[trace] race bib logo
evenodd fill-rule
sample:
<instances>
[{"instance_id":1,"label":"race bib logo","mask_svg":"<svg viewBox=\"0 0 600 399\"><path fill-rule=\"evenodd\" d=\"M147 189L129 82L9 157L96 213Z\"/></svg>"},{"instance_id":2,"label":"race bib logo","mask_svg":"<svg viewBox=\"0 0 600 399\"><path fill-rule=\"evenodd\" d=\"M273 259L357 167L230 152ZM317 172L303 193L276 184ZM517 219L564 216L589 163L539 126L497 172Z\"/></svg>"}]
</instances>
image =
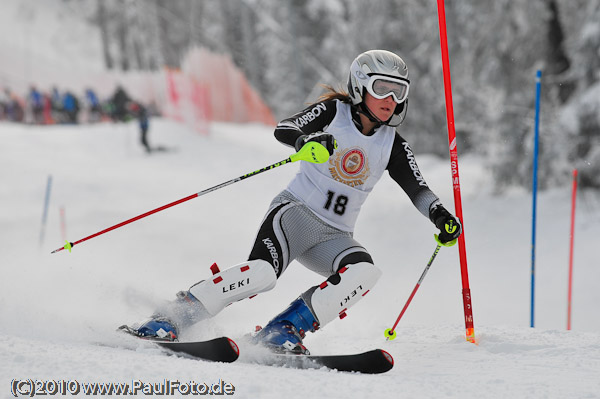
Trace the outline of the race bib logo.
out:
<instances>
[{"instance_id":1,"label":"race bib logo","mask_svg":"<svg viewBox=\"0 0 600 399\"><path fill-rule=\"evenodd\" d=\"M351 148L353 149L340 150L336 151L334 156L329 159L330 166L329 170L333 179L349 186L354 187L363 185L370 175L370 173L367 159L364 152L361 148Z\"/></svg>"}]
</instances>

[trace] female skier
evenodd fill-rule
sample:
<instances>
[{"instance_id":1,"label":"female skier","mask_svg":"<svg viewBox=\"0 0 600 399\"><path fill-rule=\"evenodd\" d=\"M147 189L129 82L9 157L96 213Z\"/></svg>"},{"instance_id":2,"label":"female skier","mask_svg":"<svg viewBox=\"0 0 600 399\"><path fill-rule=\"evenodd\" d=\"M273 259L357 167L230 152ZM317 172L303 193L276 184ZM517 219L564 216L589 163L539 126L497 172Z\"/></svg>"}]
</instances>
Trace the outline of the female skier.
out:
<instances>
[{"instance_id":1,"label":"female skier","mask_svg":"<svg viewBox=\"0 0 600 399\"><path fill-rule=\"evenodd\" d=\"M436 238L442 245L454 245L462 230L460 222L444 208L435 194L431 191L420 173L409 145L394 129L403 121L407 111L409 86L407 66L398 55L384 50L372 50L361 54L351 63L347 93L331 89L318 102L278 124L274 133L277 140L298 150L307 142L316 141L326 147L330 154L328 162L321 164L302 162L298 173L284 190L274 198L264 218L247 261L222 271L177 294L177 299L156 312L154 316L134 328L140 336L169 340L176 340L181 329L217 314L229 304L274 288L277 280L294 259L309 269L327 278L322 284L309 288L254 336L255 341L277 352L308 353L302 340L307 331L313 332L338 317L345 317L345 312L373 288L381 274L367 250L353 238L353 231L361 206L385 170L403 189L420 212L431 220L440 231Z\"/></svg>"}]
</instances>

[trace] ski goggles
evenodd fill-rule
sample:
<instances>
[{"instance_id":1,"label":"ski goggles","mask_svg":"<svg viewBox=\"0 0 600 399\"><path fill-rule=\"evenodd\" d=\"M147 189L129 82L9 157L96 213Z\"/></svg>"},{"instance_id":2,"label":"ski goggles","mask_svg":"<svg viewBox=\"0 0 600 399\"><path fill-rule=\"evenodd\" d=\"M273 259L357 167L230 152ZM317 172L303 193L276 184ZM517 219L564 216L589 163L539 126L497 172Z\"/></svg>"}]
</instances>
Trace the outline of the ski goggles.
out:
<instances>
[{"instance_id":1,"label":"ski goggles","mask_svg":"<svg viewBox=\"0 0 600 399\"><path fill-rule=\"evenodd\" d=\"M383 99L391 95L393 96L395 102L399 104L405 101L407 98L409 90L409 79L400 79L375 75L371 77L367 86L367 90L375 99Z\"/></svg>"}]
</instances>

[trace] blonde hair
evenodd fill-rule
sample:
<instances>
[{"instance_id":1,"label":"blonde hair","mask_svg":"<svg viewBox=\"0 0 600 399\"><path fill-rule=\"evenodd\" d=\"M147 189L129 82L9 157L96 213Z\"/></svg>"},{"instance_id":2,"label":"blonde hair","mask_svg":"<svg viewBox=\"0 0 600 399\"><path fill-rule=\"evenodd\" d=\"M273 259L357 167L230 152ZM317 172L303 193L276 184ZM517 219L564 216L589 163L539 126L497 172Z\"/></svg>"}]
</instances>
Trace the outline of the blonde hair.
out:
<instances>
[{"instance_id":1,"label":"blonde hair","mask_svg":"<svg viewBox=\"0 0 600 399\"><path fill-rule=\"evenodd\" d=\"M317 102L332 100L339 100L345 103L352 103L351 98L347 91L342 88L337 89L330 85L323 84L322 87L327 91L318 97Z\"/></svg>"}]
</instances>

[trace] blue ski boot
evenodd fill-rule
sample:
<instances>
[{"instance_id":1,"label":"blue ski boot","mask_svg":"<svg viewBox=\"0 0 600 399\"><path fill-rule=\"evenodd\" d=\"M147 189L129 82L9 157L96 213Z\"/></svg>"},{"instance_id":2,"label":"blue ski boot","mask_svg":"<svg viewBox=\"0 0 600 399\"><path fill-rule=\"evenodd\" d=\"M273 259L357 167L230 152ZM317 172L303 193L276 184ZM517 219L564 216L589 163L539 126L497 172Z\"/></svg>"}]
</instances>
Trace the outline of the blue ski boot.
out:
<instances>
[{"instance_id":1,"label":"blue ski boot","mask_svg":"<svg viewBox=\"0 0 600 399\"><path fill-rule=\"evenodd\" d=\"M147 320L137 326L122 329L129 333L146 339L166 341L178 341L180 329L184 329L199 321L208 317L208 313L199 301L187 291L179 291L176 296L176 300L168 303L160 308Z\"/></svg>"},{"instance_id":2,"label":"blue ski boot","mask_svg":"<svg viewBox=\"0 0 600 399\"><path fill-rule=\"evenodd\" d=\"M156 316L145 321L138 327L133 329L138 337L160 341L178 341L178 330L174 323L168 319L160 316Z\"/></svg>"},{"instance_id":3,"label":"blue ski boot","mask_svg":"<svg viewBox=\"0 0 600 399\"><path fill-rule=\"evenodd\" d=\"M270 321L265 327L260 330L254 338L255 342L265 346L271 350L278 353L309 354L308 350L303 344L302 340L305 336L306 331L313 332L319 328L319 324L312 312L304 300L300 297L291 303L288 308Z\"/></svg>"}]
</instances>

